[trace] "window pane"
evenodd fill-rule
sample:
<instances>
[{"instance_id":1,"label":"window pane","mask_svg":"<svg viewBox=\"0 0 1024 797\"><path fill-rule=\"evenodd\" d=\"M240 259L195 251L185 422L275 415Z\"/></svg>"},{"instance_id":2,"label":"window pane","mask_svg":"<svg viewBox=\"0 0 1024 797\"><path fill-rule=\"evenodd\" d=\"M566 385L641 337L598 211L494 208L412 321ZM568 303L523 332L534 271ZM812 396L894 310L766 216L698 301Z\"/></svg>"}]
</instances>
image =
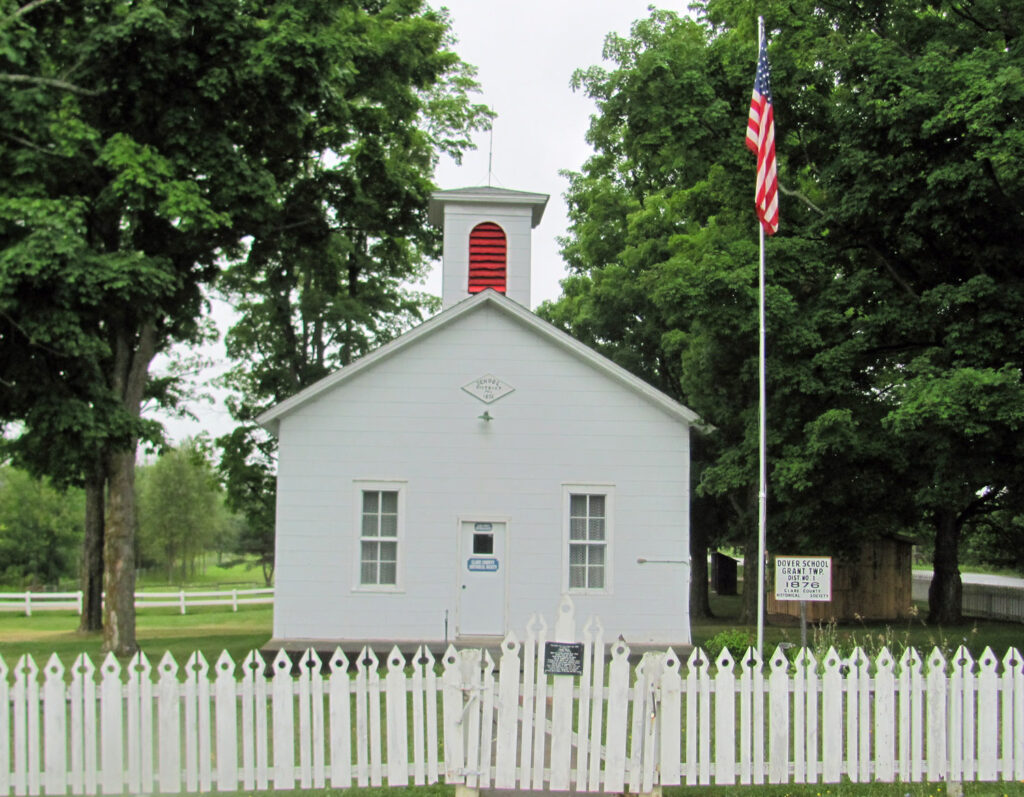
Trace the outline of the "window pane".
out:
<instances>
[{"instance_id":1,"label":"window pane","mask_svg":"<svg viewBox=\"0 0 1024 797\"><path fill-rule=\"evenodd\" d=\"M570 495L570 517L585 517L587 513L587 495Z\"/></svg>"},{"instance_id":2,"label":"window pane","mask_svg":"<svg viewBox=\"0 0 1024 797\"><path fill-rule=\"evenodd\" d=\"M397 567L394 562L382 562L380 566L380 574L378 583L383 584L392 585L396 584L396 577Z\"/></svg>"},{"instance_id":3,"label":"window pane","mask_svg":"<svg viewBox=\"0 0 1024 797\"><path fill-rule=\"evenodd\" d=\"M589 578L588 587L594 589L602 589L604 586L604 573L603 568L595 567L588 568Z\"/></svg>"},{"instance_id":4,"label":"window pane","mask_svg":"<svg viewBox=\"0 0 1024 797\"><path fill-rule=\"evenodd\" d=\"M376 515L372 515L364 514L362 518L362 537L374 537L378 536L378 520Z\"/></svg>"},{"instance_id":5,"label":"window pane","mask_svg":"<svg viewBox=\"0 0 1024 797\"><path fill-rule=\"evenodd\" d=\"M364 514L377 514L379 507L379 493L376 491L363 491L363 510Z\"/></svg>"},{"instance_id":6,"label":"window pane","mask_svg":"<svg viewBox=\"0 0 1024 797\"><path fill-rule=\"evenodd\" d=\"M379 559L382 563L387 562L393 563L397 561L397 542L381 542L379 545Z\"/></svg>"},{"instance_id":7,"label":"window pane","mask_svg":"<svg viewBox=\"0 0 1024 797\"><path fill-rule=\"evenodd\" d=\"M494 542L493 534L487 533L474 533L473 540L473 554L484 554L489 555L493 554Z\"/></svg>"},{"instance_id":8,"label":"window pane","mask_svg":"<svg viewBox=\"0 0 1024 797\"><path fill-rule=\"evenodd\" d=\"M570 539L575 540L579 540L586 539L586 520L582 518L570 518Z\"/></svg>"},{"instance_id":9,"label":"window pane","mask_svg":"<svg viewBox=\"0 0 1024 797\"><path fill-rule=\"evenodd\" d=\"M585 564L587 559L586 552L587 545L570 545L569 551L570 555L570 565L581 565Z\"/></svg>"},{"instance_id":10,"label":"window pane","mask_svg":"<svg viewBox=\"0 0 1024 797\"><path fill-rule=\"evenodd\" d=\"M589 533L588 538L592 540L605 540L605 522L603 518L593 518L588 521Z\"/></svg>"},{"instance_id":11,"label":"window pane","mask_svg":"<svg viewBox=\"0 0 1024 797\"><path fill-rule=\"evenodd\" d=\"M389 514L397 514L398 508L398 495L397 491L386 491L380 493L381 499L381 512Z\"/></svg>"},{"instance_id":12,"label":"window pane","mask_svg":"<svg viewBox=\"0 0 1024 797\"><path fill-rule=\"evenodd\" d=\"M593 545L588 546L589 558L589 564L594 565L603 566L605 562L605 547L602 545Z\"/></svg>"},{"instance_id":13,"label":"window pane","mask_svg":"<svg viewBox=\"0 0 1024 797\"><path fill-rule=\"evenodd\" d=\"M371 542L363 542L361 545L361 559L360 580L362 584L373 584L377 583L377 543Z\"/></svg>"},{"instance_id":14,"label":"window pane","mask_svg":"<svg viewBox=\"0 0 1024 797\"><path fill-rule=\"evenodd\" d=\"M569 586L572 588L585 588L585 567L579 566L570 566L569 581Z\"/></svg>"},{"instance_id":15,"label":"window pane","mask_svg":"<svg viewBox=\"0 0 1024 797\"><path fill-rule=\"evenodd\" d=\"M605 517L605 495L589 495L590 500L589 513L591 517Z\"/></svg>"},{"instance_id":16,"label":"window pane","mask_svg":"<svg viewBox=\"0 0 1024 797\"><path fill-rule=\"evenodd\" d=\"M385 537L396 537L397 535L398 520L396 515L382 515L380 519L380 536Z\"/></svg>"}]
</instances>

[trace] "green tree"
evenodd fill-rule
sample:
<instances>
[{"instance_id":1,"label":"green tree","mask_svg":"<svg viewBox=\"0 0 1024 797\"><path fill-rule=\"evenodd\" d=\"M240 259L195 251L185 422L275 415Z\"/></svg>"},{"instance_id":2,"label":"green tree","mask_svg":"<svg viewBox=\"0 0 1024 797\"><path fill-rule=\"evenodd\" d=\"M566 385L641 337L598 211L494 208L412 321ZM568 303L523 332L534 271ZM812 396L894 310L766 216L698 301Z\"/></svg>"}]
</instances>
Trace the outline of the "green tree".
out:
<instances>
[{"instance_id":1,"label":"green tree","mask_svg":"<svg viewBox=\"0 0 1024 797\"><path fill-rule=\"evenodd\" d=\"M135 455L139 439L159 440L159 431L141 418L140 407L150 388L149 367L154 355L176 342L195 342L202 334L203 290L216 279L225 258L239 257L243 243L273 228L292 188L308 174L311 163L336 157L342 143L374 149L376 132L388 132L390 105L383 100L408 85L416 88L456 127L464 110L459 94L445 89L462 64L447 47L445 18L413 0L381 4L373 0L281 0L269 2L74 0L58 4L44 0L16 8L7 3L0 26L0 77L13 88L0 99L0 317L3 321L0 354L7 389L0 405L2 419L21 421L19 446L41 453L40 473L62 452L82 451L82 460L59 466L108 489L103 537L105 572L105 647L123 656L134 651Z\"/></svg>"},{"instance_id":2,"label":"green tree","mask_svg":"<svg viewBox=\"0 0 1024 797\"><path fill-rule=\"evenodd\" d=\"M783 211L781 232L768 241L770 546L843 548L880 532L930 527L935 550L930 619L945 622L959 617L958 543L965 530L992 513L1019 513L1023 481L1021 447L1024 292L1014 244L1022 235L1021 134L1017 121L1022 63L1021 9L996 2L956 3L898 2L833 5L771 2L763 7L770 33ZM573 226L564 251L574 273L549 316L654 383L675 392L716 427L699 490L733 505L736 531L753 528L756 441L753 278L756 233L750 206L754 164L742 144L756 45L756 10L747 0L708 0L697 5L697 22L659 11L635 26L629 38L610 37L605 51L618 68L581 71L576 80L600 105L588 136L597 153L569 183Z\"/></svg>"},{"instance_id":3,"label":"green tree","mask_svg":"<svg viewBox=\"0 0 1024 797\"><path fill-rule=\"evenodd\" d=\"M83 496L80 490L58 490L44 480L36 479L24 471L4 465L0 470L0 561L2 565L0 576L4 583L19 586L38 586L58 583L61 579L75 578L82 533Z\"/></svg>"},{"instance_id":4,"label":"green tree","mask_svg":"<svg viewBox=\"0 0 1024 797\"><path fill-rule=\"evenodd\" d=\"M139 481L138 512L140 555L147 561L166 568L168 583L173 581L176 568L182 583L195 573L197 560L213 549L229 520L223 504L223 493L212 466L201 447L189 438L176 448L164 451L154 464L141 468Z\"/></svg>"},{"instance_id":5,"label":"green tree","mask_svg":"<svg viewBox=\"0 0 1024 797\"><path fill-rule=\"evenodd\" d=\"M793 51L796 69L838 78L828 83L818 80L815 97L796 87L794 128L804 147L793 149L796 166L817 173L823 191L818 229L842 265L842 275L862 288L854 298L859 319L853 331L866 340L862 367L884 415L881 422L907 456L897 482L912 495L918 514L934 539L934 577L929 596L931 621L950 622L960 619L959 545L964 533L990 513L1018 509L1024 500L1024 380L1024 284L1017 244L1024 232L1024 137L1019 126L1020 76L1024 70L1024 9L1017 4L984 0L972 4L904 2L820 9L813 25L795 25L792 14L811 10L779 6L784 49Z\"/></svg>"},{"instance_id":6,"label":"green tree","mask_svg":"<svg viewBox=\"0 0 1024 797\"><path fill-rule=\"evenodd\" d=\"M635 24L629 37L608 36L604 53L615 68L578 71L574 81L599 104L587 138L597 151L580 173L569 174L570 235L562 244L572 275L563 283L564 297L541 312L626 367L693 408L716 429L695 447L696 503L691 537L693 570L691 606L695 614L707 613L706 545L727 541L745 546L747 562L756 562L758 429L757 406L757 226L751 210L753 162L742 142L752 71L737 36L715 36L706 24L658 10ZM769 241L769 443L771 458L770 546L775 550L850 552L859 538L877 532L881 522L873 502L884 479L875 475L890 455L884 446L843 447L835 437L867 437L851 419L870 403L850 362L844 317L839 309L843 291L819 236L797 232ZM790 210L789 225L797 228L812 212L807 207ZM829 517L829 540L822 541L821 517ZM747 589L747 608L752 616L757 592Z\"/></svg>"}]
</instances>

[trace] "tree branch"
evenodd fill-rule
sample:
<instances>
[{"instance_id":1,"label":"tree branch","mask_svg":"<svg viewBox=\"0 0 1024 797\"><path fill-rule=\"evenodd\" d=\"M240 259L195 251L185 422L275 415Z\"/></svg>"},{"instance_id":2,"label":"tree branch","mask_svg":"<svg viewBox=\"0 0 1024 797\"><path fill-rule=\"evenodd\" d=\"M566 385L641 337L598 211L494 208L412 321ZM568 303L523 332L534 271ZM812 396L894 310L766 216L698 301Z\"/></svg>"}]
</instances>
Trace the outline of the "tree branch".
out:
<instances>
[{"instance_id":1,"label":"tree branch","mask_svg":"<svg viewBox=\"0 0 1024 797\"><path fill-rule=\"evenodd\" d=\"M0 20L0 29L14 21L38 7L50 1L51 0L32 0L23 6L15 11L9 16L4 19Z\"/></svg>"},{"instance_id":2,"label":"tree branch","mask_svg":"<svg viewBox=\"0 0 1024 797\"><path fill-rule=\"evenodd\" d=\"M919 297L910 284L899 275L895 268L878 248L871 244L867 244L866 249L875 255L883 267L892 278L904 291L907 295L916 301Z\"/></svg>"},{"instance_id":3,"label":"tree branch","mask_svg":"<svg viewBox=\"0 0 1024 797\"><path fill-rule=\"evenodd\" d=\"M98 96L101 92L94 90L85 89L69 82L59 79L19 74L5 73L0 73L0 81L11 83L24 83L47 86L86 96Z\"/></svg>"},{"instance_id":4,"label":"tree branch","mask_svg":"<svg viewBox=\"0 0 1024 797\"><path fill-rule=\"evenodd\" d=\"M785 195L794 197L800 200L808 206L812 210L823 216L825 215L824 211L813 203L811 200L802 193L798 191L785 188L780 181L778 184L778 190Z\"/></svg>"},{"instance_id":5,"label":"tree branch","mask_svg":"<svg viewBox=\"0 0 1024 797\"><path fill-rule=\"evenodd\" d=\"M58 158L67 157L56 152L54 152L38 145L31 141L11 133L2 133L6 138L16 143L45 155Z\"/></svg>"}]
</instances>

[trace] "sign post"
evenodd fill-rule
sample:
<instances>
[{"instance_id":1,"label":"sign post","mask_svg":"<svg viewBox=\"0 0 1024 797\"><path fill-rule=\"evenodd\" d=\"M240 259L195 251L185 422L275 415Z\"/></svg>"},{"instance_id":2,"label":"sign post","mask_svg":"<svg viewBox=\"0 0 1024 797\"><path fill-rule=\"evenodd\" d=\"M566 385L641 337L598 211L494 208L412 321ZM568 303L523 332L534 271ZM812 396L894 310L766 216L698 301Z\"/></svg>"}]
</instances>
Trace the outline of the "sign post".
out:
<instances>
[{"instance_id":1,"label":"sign post","mask_svg":"<svg viewBox=\"0 0 1024 797\"><path fill-rule=\"evenodd\" d=\"M806 648L806 601L826 602L831 601L832 568L832 558L827 556L780 556L775 558L775 597L777 601L800 601L801 638L801 646Z\"/></svg>"}]
</instances>

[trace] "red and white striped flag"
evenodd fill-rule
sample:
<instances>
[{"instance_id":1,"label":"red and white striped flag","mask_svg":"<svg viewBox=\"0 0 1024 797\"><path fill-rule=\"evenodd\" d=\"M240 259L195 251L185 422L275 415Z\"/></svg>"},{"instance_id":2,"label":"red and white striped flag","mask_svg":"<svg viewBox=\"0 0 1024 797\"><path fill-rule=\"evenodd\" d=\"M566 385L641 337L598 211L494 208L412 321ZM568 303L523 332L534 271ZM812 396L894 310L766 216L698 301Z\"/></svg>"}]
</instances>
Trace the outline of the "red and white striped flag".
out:
<instances>
[{"instance_id":1,"label":"red and white striped flag","mask_svg":"<svg viewBox=\"0 0 1024 797\"><path fill-rule=\"evenodd\" d=\"M755 195L757 215L765 232L770 236L778 230L778 204L773 106L770 87L770 73L766 47L766 38L762 33L760 41L758 61L748 120L746 144L757 156L757 175Z\"/></svg>"}]
</instances>

